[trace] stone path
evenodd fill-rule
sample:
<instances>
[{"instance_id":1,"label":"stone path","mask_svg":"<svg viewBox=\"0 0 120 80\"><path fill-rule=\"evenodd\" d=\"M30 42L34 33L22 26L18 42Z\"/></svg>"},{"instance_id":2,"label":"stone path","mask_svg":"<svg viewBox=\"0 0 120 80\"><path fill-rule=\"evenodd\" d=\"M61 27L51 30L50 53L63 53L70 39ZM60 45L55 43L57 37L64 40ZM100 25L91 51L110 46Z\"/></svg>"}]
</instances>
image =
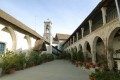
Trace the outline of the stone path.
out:
<instances>
[{"instance_id":1,"label":"stone path","mask_svg":"<svg viewBox=\"0 0 120 80\"><path fill-rule=\"evenodd\" d=\"M27 69L19 71L16 71L14 74L6 75L2 77L0 77L0 80L89 80L88 73L85 71L77 67L74 66L76 65L72 65L69 61L61 60L56 60L54 61L45 63L41 65L37 66Z\"/></svg>"}]
</instances>

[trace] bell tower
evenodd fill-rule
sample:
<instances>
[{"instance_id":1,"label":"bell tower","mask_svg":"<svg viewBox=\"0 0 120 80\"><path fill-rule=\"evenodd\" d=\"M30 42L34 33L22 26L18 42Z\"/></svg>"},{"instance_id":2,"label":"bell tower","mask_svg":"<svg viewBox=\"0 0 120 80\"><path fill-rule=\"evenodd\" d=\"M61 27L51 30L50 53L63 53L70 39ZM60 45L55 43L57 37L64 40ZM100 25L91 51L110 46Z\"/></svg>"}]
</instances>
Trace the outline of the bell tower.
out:
<instances>
[{"instance_id":1,"label":"bell tower","mask_svg":"<svg viewBox=\"0 0 120 80\"><path fill-rule=\"evenodd\" d=\"M44 39L50 43L49 47L48 45L47 48L48 53L52 53L52 39L51 28L51 24L52 24L50 20L48 18L45 22L44 20L44 36L43 34Z\"/></svg>"}]
</instances>

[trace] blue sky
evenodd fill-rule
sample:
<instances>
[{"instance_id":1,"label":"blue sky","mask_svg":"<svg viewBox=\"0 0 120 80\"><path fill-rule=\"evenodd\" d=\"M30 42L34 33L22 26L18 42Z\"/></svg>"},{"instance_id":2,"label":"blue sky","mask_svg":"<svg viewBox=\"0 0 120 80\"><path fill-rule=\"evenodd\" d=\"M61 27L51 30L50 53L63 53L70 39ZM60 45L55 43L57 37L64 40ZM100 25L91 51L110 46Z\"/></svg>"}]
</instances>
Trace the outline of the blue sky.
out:
<instances>
[{"instance_id":1,"label":"blue sky","mask_svg":"<svg viewBox=\"0 0 120 80\"><path fill-rule=\"evenodd\" d=\"M57 33L59 33L72 34L73 32L81 23L90 13L101 0L0 0L0 9L1 9L8 13L26 25L35 30L41 35L43 35L44 29L44 24L43 22L49 18L52 22L52 32L53 36Z\"/></svg>"}]
</instances>

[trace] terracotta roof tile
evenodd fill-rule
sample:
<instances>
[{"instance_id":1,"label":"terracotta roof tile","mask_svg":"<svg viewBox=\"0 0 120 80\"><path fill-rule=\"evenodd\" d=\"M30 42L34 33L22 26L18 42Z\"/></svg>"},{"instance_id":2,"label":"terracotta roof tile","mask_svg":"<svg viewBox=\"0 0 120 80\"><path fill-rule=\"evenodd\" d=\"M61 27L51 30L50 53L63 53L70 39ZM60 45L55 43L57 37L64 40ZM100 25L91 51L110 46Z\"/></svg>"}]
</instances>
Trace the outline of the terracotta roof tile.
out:
<instances>
[{"instance_id":1,"label":"terracotta roof tile","mask_svg":"<svg viewBox=\"0 0 120 80\"><path fill-rule=\"evenodd\" d=\"M68 39L70 35L66 34L62 34L58 33L56 35L56 39L59 40L64 40Z\"/></svg>"},{"instance_id":2,"label":"terracotta roof tile","mask_svg":"<svg viewBox=\"0 0 120 80\"><path fill-rule=\"evenodd\" d=\"M45 41L41 39L37 40L36 39L35 45L33 49L33 50L38 51L46 51Z\"/></svg>"}]
</instances>

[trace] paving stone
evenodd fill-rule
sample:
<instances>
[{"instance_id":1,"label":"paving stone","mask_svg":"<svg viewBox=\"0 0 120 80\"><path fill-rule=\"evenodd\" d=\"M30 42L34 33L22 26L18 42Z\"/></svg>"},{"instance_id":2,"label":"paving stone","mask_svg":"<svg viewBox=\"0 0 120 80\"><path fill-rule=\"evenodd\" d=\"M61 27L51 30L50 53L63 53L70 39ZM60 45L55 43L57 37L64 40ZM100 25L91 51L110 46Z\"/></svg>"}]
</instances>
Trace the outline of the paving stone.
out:
<instances>
[{"instance_id":1,"label":"paving stone","mask_svg":"<svg viewBox=\"0 0 120 80\"><path fill-rule=\"evenodd\" d=\"M77 67L74 67L76 66L72 64L68 61L64 60L53 60L55 61L45 63L41 65L26 69L25 70L17 71L13 74L7 75L4 76L0 78L0 80L89 80L88 72L85 71Z\"/></svg>"}]
</instances>

